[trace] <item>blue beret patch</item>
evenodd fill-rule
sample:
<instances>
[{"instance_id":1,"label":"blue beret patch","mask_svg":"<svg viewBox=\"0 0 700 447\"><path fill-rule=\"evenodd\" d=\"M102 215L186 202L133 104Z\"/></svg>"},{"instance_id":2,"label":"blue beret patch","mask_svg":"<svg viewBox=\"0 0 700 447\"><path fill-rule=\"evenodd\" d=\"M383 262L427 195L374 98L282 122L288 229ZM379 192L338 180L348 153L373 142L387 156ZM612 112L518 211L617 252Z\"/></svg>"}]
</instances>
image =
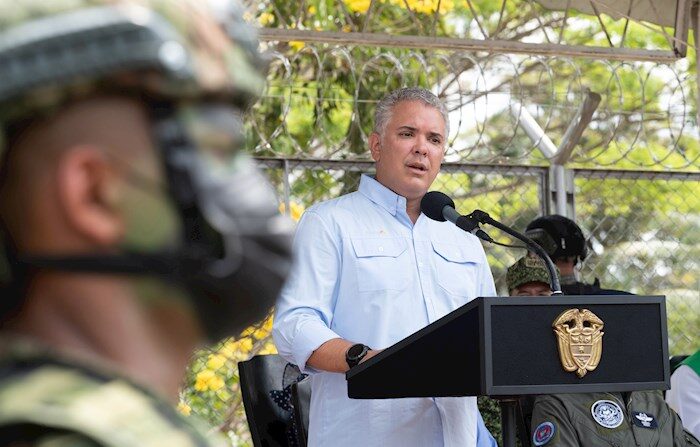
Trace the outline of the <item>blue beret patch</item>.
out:
<instances>
[{"instance_id":1,"label":"blue beret patch","mask_svg":"<svg viewBox=\"0 0 700 447\"><path fill-rule=\"evenodd\" d=\"M546 421L539 424L534 431L533 436L533 445L538 447L544 445L550 441L554 437L555 431L555 426L552 422Z\"/></svg>"}]
</instances>

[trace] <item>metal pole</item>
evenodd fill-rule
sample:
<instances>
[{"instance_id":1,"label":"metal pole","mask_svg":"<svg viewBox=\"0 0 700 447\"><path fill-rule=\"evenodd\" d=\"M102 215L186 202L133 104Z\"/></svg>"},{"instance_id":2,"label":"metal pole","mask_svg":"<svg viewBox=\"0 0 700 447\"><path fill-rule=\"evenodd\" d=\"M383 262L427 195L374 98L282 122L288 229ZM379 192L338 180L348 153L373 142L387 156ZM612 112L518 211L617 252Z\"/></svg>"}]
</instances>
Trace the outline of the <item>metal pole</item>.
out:
<instances>
[{"instance_id":1,"label":"metal pole","mask_svg":"<svg viewBox=\"0 0 700 447\"><path fill-rule=\"evenodd\" d=\"M511 115L517 120L519 124L528 136L543 154L546 157L550 159L555 156L557 152L557 148L525 107L518 103L515 103L511 109Z\"/></svg>"},{"instance_id":2,"label":"metal pole","mask_svg":"<svg viewBox=\"0 0 700 447\"><path fill-rule=\"evenodd\" d=\"M502 435L503 447L515 447L517 435L516 430L516 422L517 398L507 398L505 399L499 399L501 411Z\"/></svg>"},{"instance_id":3,"label":"metal pole","mask_svg":"<svg viewBox=\"0 0 700 447\"><path fill-rule=\"evenodd\" d=\"M555 189L555 208L556 214L563 216L567 216L567 200L566 177L566 171L564 165L553 165Z\"/></svg>"},{"instance_id":4,"label":"metal pole","mask_svg":"<svg viewBox=\"0 0 700 447\"><path fill-rule=\"evenodd\" d=\"M602 47L581 45L569 45L549 43L531 43L492 39L475 39L421 36L392 35L388 34L305 30L293 29L258 28L259 38L263 41L302 41L308 43L322 43L344 45L356 45L386 47L457 50L471 52L482 51L497 53L554 56L566 56L580 58L590 58L598 60L614 60L649 61L663 63L672 63L679 59L673 51Z\"/></svg>"},{"instance_id":5,"label":"metal pole","mask_svg":"<svg viewBox=\"0 0 700 447\"><path fill-rule=\"evenodd\" d=\"M698 40L700 37L700 30L698 29L700 24L700 8L697 3L694 3L692 8L691 17L693 25L696 49L698 44ZM696 85L698 91L697 95L697 104L700 104L700 71L697 70L697 49L696 52ZM700 126L700 107L697 107L696 114L696 124Z\"/></svg>"},{"instance_id":6,"label":"metal pole","mask_svg":"<svg viewBox=\"0 0 700 447\"><path fill-rule=\"evenodd\" d=\"M290 197L291 193L290 180L290 176L289 161L285 159L283 163L284 173L284 197L285 213L287 216L291 216L291 208Z\"/></svg>"}]
</instances>

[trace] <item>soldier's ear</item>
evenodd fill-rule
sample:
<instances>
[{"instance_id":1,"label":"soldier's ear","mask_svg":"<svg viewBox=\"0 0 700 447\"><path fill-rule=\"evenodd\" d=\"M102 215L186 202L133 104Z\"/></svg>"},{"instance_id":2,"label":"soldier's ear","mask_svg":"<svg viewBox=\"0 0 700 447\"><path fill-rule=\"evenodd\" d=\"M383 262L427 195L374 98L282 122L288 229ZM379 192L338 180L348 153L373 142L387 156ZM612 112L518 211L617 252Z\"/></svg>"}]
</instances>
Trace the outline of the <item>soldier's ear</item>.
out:
<instances>
[{"instance_id":1,"label":"soldier's ear","mask_svg":"<svg viewBox=\"0 0 700 447\"><path fill-rule=\"evenodd\" d=\"M124 224L117 205L120 183L116 170L103 149L86 144L66 149L60 156L56 176L57 195L63 217L74 234L82 239L89 245L104 247L114 246L123 236Z\"/></svg>"},{"instance_id":2,"label":"soldier's ear","mask_svg":"<svg viewBox=\"0 0 700 447\"><path fill-rule=\"evenodd\" d=\"M368 144L369 142L369 148L371 153L372 159L376 162L380 160L381 150L381 136L376 132L372 132L369 137Z\"/></svg>"}]
</instances>

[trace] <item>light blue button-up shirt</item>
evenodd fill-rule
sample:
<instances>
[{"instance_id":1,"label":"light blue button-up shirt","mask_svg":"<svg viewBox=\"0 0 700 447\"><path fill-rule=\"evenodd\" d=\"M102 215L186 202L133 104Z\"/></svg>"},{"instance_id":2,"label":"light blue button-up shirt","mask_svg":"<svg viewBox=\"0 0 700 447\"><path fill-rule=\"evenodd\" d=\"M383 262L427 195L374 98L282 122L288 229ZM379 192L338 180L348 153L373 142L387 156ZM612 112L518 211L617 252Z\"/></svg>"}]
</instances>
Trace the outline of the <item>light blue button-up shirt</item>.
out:
<instances>
[{"instance_id":1,"label":"light blue button-up shirt","mask_svg":"<svg viewBox=\"0 0 700 447\"><path fill-rule=\"evenodd\" d=\"M312 375L312 396L310 412L309 446L379 446L386 447L495 445L478 412L475 397L359 400L348 399L345 374L315 371L305 365L313 351L330 339L341 338L379 349L388 347L479 296L495 296L495 286L483 249L477 238L460 230L451 223L434 221L421 214L414 226L406 212L406 200L368 176L362 176L358 191L311 207L304 214L297 229L294 244L296 263L277 304L273 334L278 351L286 359Z\"/></svg>"}]
</instances>

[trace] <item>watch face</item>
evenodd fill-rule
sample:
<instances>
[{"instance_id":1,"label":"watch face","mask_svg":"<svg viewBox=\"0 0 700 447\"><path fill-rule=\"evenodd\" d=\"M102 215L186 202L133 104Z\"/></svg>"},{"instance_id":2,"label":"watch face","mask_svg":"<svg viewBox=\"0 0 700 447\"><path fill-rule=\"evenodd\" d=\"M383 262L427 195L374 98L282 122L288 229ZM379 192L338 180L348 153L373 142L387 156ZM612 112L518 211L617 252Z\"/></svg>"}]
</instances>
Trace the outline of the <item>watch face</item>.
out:
<instances>
[{"instance_id":1,"label":"watch face","mask_svg":"<svg viewBox=\"0 0 700 447\"><path fill-rule=\"evenodd\" d=\"M363 352L364 348L365 347L361 344L358 344L351 346L348 351L347 356L352 359L357 358Z\"/></svg>"}]
</instances>

